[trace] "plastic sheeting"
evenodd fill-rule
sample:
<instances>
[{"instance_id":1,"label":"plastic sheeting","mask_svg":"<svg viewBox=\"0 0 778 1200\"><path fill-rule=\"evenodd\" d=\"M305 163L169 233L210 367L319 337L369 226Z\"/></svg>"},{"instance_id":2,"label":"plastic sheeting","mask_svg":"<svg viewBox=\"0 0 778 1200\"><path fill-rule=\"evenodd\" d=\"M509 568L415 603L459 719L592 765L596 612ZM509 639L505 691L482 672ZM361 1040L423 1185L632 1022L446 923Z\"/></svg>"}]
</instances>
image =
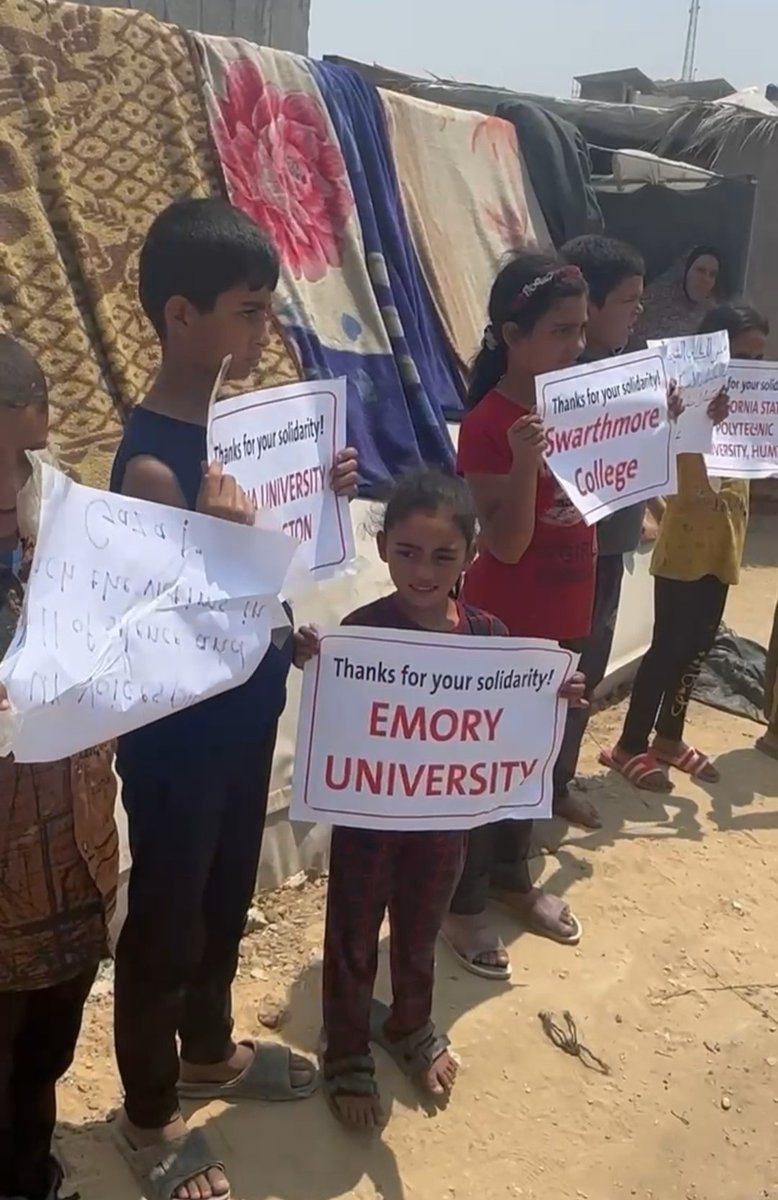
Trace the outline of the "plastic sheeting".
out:
<instances>
[{"instance_id":1,"label":"plastic sheeting","mask_svg":"<svg viewBox=\"0 0 778 1200\"><path fill-rule=\"evenodd\" d=\"M764 724L764 707L766 651L760 644L736 634L722 624L713 648L707 658L693 692L693 698L714 708Z\"/></svg>"}]
</instances>

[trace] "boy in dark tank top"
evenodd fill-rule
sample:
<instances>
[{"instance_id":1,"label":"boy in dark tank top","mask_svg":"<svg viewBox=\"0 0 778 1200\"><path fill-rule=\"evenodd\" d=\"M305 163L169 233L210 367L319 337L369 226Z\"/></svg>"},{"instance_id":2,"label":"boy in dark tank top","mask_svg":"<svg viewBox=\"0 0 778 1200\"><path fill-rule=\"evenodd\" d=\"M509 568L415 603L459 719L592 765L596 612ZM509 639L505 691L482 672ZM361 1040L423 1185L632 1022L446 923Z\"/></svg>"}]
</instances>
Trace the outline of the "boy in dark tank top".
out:
<instances>
[{"instance_id":1,"label":"boy in dark tank top","mask_svg":"<svg viewBox=\"0 0 778 1200\"><path fill-rule=\"evenodd\" d=\"M126 1102L114 1125L119 1146L142 1183L178 1197L228 1196L229 1185L202 1132L188 1130L179 1108L179 1095L200 1098L300 1099L310 1095L318 1082L313 1065L280 1046L232 1038L231 992L245 920L255 887L278 720L284 708L293 641L290 636L282 647L272 646L248 682L119 739L117 758L133 859L127 920L116 951L116 1051ZM214 464L205 476L207 414L212 388L224 358L231 357L230 378L241 381L251 375L265 349L279 264L275 249L253 221L226 201L216 198L175 203L153 223L140 257L140 300L162 343L162 365L147 397L131 416L112 468L111 489L121 494L253 523L251 507L235 481ZM337 494L355 494L357 479L356 452L345 449L336 460L331 481Z\"/></svg>"}]
</instances>

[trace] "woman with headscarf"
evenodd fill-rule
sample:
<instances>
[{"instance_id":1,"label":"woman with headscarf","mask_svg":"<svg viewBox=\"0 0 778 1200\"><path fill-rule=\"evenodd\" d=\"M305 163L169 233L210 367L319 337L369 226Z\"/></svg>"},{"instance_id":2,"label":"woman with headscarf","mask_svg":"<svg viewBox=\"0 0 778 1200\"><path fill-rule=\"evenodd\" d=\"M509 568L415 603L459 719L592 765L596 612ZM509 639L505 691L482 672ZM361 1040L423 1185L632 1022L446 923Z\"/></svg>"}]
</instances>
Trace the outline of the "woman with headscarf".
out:
<instances>
[{"instance_id":1,"label":"woman with headscarf","mask_svg":"<svg viewBox=\"0 0 778 1200\"><path fill-rule=\"evenodd\" d=\"M635 339L637 345L649 340L684 336L696 333L703 315L717 302L722 280L722 263L719 251L709 246L701 245L696 247L683 259L675 263L673 267L647 288L643 301L643 314L636 328Z\"/></svg>"}]
</instances>

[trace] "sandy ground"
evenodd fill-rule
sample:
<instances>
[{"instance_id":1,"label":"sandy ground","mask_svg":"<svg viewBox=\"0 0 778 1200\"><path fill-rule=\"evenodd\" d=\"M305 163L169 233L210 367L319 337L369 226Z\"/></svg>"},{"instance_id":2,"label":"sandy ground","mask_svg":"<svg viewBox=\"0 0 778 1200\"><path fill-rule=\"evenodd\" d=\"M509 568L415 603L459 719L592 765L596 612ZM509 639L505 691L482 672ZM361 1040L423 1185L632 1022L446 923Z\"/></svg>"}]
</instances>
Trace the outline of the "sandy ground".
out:
<instances>
[{"instance_id":1,"label":"sandy ground","mask_svg":"<svg viewBox=\"0 0 778 1200\"><path fill-rule=\"evenodd\" d=\"M586 788L603 812L605 828L594 836L569 835L544 862L547 887L570 900L586 931L579 949L564 948L519 932L507 917L496 917L514 960L513 983L503 989L461 973L445 949L440 950L436 1012L438 1023L450 1031L464 1066L453 1100L445 1112L428 1114L388 1060L379 1059L380 1083L393 1114L383 1140L365 1145L339 1129L320 1096L296 1106L205 1107L194 1114L229 1164L234 1200L482 1200L503 1197L603 1200L631 1196L661 1200L753 1200L778 1197L778 845L778 765L751 750L758 726L695 705L688 725L693 741L718 758L723 780L716 788L701 788L679 778L674 796L661 801L635 793L597 768L598 748L614 740L623 705L594 716L581 764ZM260 898L261 921L245 942L235 997L239 1030L252 1034L280 1019L275 1035L304 1052L314 1052L319 1028L320 953L325 885L315 882ZM111 1043L111 975L99 982L89 1008L78 1060L62 1087L60 1149L81 1200L138 1200L139 1192L107 1136L103 1117L119 1100ZM775 516L754 521L744 582L733 593L726 619L742 634L766 640L778 588ZM608 1065L605 1075L552 1046L542 1031L537 1013L571 1011L581 1040ZM388 994L386 942L378 992Z\"/></svg>"}]
</instances>

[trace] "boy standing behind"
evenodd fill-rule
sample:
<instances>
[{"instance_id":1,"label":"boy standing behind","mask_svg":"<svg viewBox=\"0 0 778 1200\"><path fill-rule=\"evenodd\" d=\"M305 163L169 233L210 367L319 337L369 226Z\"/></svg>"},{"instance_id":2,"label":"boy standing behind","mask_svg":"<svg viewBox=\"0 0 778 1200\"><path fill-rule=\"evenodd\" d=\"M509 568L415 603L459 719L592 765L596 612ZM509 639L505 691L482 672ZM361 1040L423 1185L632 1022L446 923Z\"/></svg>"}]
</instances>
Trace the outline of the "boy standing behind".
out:
<instances>
[{"instance_id":1,"label":"boy standing behind","mask_svg":"<svg viewBox=\"0 0 778 1200\"><path fill-rule=\"evenodd\" d=\"M645 264L640 254L629 245L600 235L584 235L567 243L560 252L564 260L580 269L589 289L588 320L586 330L586 348L579 362L594 362L614 356L625 349L641 311L645 277ZM591 633L583 649L579 668L586 678L586 699L590 697L604 678L611 652L624 572L624 554L635 552L640 543L646 505L641 503L621 509L597 523L598 554L596 586ZM592 829L599 828L600 822L596 809L590 802L569 793L569 786L576 773L581 745L589 714L589 708L570 708L564 737L554 775L554 813L577 825Z\"/></svg>"},{"instance_id":2,"label":"boy standing behind","mask_svg":"<svg viewBox=\"0 0 778 1200\"><path fill-rule=\"evenodd\" d=\"M148 1200L199 1200L229 1196L229 1184L200 1131L189 1131L179 1109L179 1095L195 1098L294 1100L310 1096L317 1083L314 1065L281 1047L232 1038L231 992L245 920L255 887L278 720L284 708L293 641L290 636L282 648L272 646L248 682L119 739L117 762L128 819L132 859L127 920L117 947L115 1037L126 1103L114 1126L120 1148L142 1183ZM279 269L277 253L253 221L224 200L208 199L174 203L154 221L140 258L140 299L162 345L162 366L145 402L132 414L114 463L111 488L120 493L181 508L198 509L206 454L206 422L211 391L224 357L231 356L231 378L247 379L262 356ZM334 465L331 484L339 494L354 494L357 480L356 453L347 449ZM230 490L229 518L253 523L245 498L233 480L211 467L211 483Z\"/></svg>"},{"instance_id":3,"label":"boy standing behind","mask_svg":"<svg viewBox=\"0 0 778 1200\"><path fill-rule=\"evenodd\" d=\"M0 1196L17 1200L57 1200L63 1174L51 1151L56 1117L56 1084L72 1063L85 1003L102 957L107 956L107 926L115 901L119 846L114 821L116 793L111 747L100 747L58 762L16 764L11 757L0 758L0 1094ZM0 659L5 655L14 636L31 565L38 515L30 501L31 466L27 453L45 450L48 432L47 388L41 368L24 347L8 336L0 335ZM4 687L0 683L0 711L8 708Z\"/></svg>"}]
</instances>

